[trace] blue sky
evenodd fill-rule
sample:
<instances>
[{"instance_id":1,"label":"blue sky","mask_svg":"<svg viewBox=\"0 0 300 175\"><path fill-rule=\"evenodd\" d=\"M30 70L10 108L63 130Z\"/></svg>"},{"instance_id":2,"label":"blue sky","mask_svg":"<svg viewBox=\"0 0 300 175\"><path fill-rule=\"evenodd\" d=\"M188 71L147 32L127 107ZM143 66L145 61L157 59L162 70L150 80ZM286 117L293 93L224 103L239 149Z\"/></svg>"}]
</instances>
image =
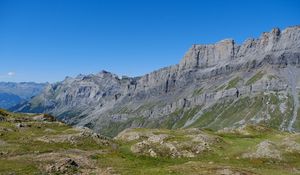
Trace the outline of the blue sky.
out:
<instances>
[{"instance_id":1,"label":"blue sky","mask_svg":"<svg viewBox=\"0 0 300 175\"><path fill-rule=\"evenodd\" d=\"M104 69L120 75L138 76L168 65L177 64L191 45L197 43L201 44L212 43L227 38L233 38L239 43L250 37L258 37L261 32L269 31L274 27L284 28L291 25L300 25L300 1L284 0L250 0L241 1L233 0L222 1L214 0L207 1L193 0L81 0L0 0L0 81L20 81L53 82L63 80L65 76L75 76L81 73L87 74L99 72Z\"/></svg>"}]
</instances>

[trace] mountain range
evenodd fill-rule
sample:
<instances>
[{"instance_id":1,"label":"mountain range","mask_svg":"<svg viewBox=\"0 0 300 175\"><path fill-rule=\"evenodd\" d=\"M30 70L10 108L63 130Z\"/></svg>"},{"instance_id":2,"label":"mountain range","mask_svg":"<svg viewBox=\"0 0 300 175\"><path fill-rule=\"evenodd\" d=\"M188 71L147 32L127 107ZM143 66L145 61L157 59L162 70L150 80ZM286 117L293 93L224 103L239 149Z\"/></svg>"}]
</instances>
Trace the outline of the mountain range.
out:
<instances>
[{"instance_id":1,"label":"mountain range","mask_svg":"<svg viewBox=\"0 0 300 175\"><path fill-rule=\"evenodd\" d=\"M160 69L139 77L121 77L106 71L102 71L96 74L82 75L73 78L69 76L59 83L47 84L42 92L28 101L11 108L17 112L26 112L49 113L69 124L77 126L84 126L107 136L114 136L126 128L140 127L151 128L166 128L170 129L195 127L200 128L207 128L213 130L223 130L242 127L248 124L263 124L279 130L300 131L299 91L300 81L300 25L281 30L276 27L269 32L265 32L257 39L250 38L240 45L231 39L226 39L214 44L195 44L188 50L179 64Z\"/></svg>"},{"instance_id":2,"label":"mountain range","mask_svg":"<svg viewBox=\"0 0 300 175\"><path fill-rule=\"evenodd\" d=\"M16 105L26 101L30 100L30 98L39 94L43 89L46 84L44 83L24 82L17 83L11 82L0 82L0 108L3 108L8 109Z\"/></svg>"}]
</instances>

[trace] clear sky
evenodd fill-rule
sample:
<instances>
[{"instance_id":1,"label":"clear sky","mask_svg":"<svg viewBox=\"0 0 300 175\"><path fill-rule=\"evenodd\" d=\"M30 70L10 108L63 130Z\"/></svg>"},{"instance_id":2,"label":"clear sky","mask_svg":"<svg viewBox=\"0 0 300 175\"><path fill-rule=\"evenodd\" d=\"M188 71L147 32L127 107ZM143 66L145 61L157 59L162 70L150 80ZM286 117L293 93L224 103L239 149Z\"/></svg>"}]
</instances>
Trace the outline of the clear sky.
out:
<instances>
[{"instance_id":1,"label":"clear sky","mask_svg":"<svg viewBox=\"0 0 300 175\"><path fill-rule=\"evenodd\" d=\"M201 44L212 43L227 38L233 38L239 43L250 37L258 37L262 31L270 31L274 26L282 29L286 27L300 24L300 0L293 0L239 0L209 0L205 1L197 0L60 0L0 0L0 81L20 81L53 82L63 80L65 76L75 76L81 73L85 74L96 73L102 70L107 70L120 75L138 76L168 65L177 64L191 45L197 43Z\"/></svg>"}]
</instances>

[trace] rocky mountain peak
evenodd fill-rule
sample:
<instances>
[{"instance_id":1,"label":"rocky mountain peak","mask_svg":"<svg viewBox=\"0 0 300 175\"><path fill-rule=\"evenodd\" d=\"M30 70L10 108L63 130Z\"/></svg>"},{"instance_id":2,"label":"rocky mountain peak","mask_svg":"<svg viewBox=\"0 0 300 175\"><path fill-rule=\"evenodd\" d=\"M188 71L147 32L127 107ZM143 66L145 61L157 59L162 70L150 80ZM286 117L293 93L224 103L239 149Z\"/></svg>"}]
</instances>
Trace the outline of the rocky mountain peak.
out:
<instances>
[{"instance_id":1,"label":"rocky mountain peak","mask_svg":"<svg viewBox=\"0 0 300 175\"><path fill-rule=\"evenodd\" d=\"M205 67L209 67L214 66L221 61L229 60L233 58L235 53L234 52L235 44L234 40L230 39L226 39L221 41L220 41L215 44L201 45L196 44L191 47L185 55L181 62L180 63L180 68L182 69L186 69L198 67L202 68Z\"/></svg>"},{"instance_id":2,"label":"rocky mountain peak","mask_svg":"<svg viewBox=\"0 0 300 175\"><path fill-rule=\"evenodd\" d=\"M236 45L234 39L228 39L222 40L214 44L208 44L204 45L194 44L187 52L183 58L179 65L181 69L206 68L225 64L233 61L234 60L239 61L241 57L253 57L259 54L268 54L268 52L276 52L285 51L291 49L299 49L300 45L300 29L299 25L294 27L289 27L282 31L278 28L274 28L269 32L263 32L258 39L248 39L241 45Z\"/></svg>"},{"instance_id":3,"label":"rocky mountain peak","mask_svg":"<svg viewBox=\"0 0 300 175\"><path fill-rule=\"evenodd\" d=\"M69 76L66 76L64 80L62 81L69 82L70 82L74 80L74 78ZM78 77L77 75L76 79Z\"/></svg>"}]
</instances>

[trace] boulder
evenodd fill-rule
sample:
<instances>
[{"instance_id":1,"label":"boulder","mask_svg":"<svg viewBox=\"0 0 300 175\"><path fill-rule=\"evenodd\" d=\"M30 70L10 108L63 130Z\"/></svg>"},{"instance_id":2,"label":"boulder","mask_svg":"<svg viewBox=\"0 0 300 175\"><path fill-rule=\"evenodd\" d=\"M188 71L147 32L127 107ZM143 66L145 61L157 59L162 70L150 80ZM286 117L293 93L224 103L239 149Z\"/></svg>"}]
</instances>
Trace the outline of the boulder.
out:
<instances>
[{"instance_id":1,"label":"boulder","mask_svg":"<svg viewBox=\"0 0 300 175\"><path fill-rule=\"evenodd\" d=\"M69 158L64 158L59 160L53 164L51 164L46 167L46 171L49 173L58 174L73 174L79 167L79 165L73 160Z\"/></svg>"}]
</instances>

